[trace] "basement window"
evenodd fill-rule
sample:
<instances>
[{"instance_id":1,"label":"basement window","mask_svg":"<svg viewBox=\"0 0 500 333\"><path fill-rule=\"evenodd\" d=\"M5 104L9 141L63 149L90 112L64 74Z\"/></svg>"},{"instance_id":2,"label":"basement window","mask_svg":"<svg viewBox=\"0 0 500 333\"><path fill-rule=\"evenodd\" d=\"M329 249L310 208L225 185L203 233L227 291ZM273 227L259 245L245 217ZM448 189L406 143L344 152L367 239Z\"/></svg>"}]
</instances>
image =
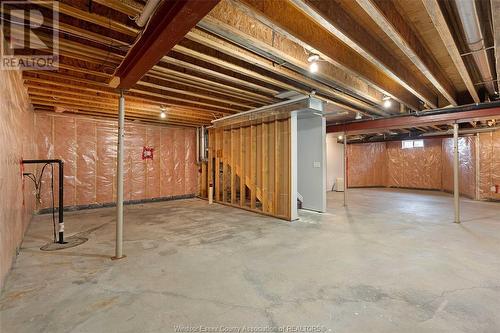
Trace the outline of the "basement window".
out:
<instances>
[{"instance_id":1,"label":"basement window","mask_svg":"<svg viewBox=\"0 0 500 333\"><path fill-rule=\"evenodd\" d=\"M402 149L417 148L423 148L424 146L424 141L422 140L404 140L406 141L402 141Z\"/></svg>"},{"instance_id":2,"label":"basement window","mask_svg":"<svg viewBox=\"0 0 500 333\"><path fill-rule=\"evenodd\" d=\"M413 140L413 147L416 148L423 148L424 146L424 141L422 140Z\"/></svg>"}]
</instances>

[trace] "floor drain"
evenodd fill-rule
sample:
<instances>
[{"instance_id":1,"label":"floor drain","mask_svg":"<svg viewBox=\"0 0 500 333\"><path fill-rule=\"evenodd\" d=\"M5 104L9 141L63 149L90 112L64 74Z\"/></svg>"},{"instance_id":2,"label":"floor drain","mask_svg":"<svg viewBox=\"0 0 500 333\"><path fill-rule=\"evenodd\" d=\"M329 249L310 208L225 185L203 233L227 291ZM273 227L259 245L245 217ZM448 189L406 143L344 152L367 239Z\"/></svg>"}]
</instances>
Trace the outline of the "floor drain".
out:
<instances>
[{"instance_id":1,"label":"floor drain","mask_svg":"<svg viewBox=\"0 0 500 333\"><path fill-rule=\"evenodd\" d=\"M88 239L88 238L77 236L70 236L65 239L65 243L63 244L51 242L52 243L48 243L40 248L40 250L45 251L52 251L65 249L77 246L82 244L89 240Z\"/></svg>"}]
</instances>

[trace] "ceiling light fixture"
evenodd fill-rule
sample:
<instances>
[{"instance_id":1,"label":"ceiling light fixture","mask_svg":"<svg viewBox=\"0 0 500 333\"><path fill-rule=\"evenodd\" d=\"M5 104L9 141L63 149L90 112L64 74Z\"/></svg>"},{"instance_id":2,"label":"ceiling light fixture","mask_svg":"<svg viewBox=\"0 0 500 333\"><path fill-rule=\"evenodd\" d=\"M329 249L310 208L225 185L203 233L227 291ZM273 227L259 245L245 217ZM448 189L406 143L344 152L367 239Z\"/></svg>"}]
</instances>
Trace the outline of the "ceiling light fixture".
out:
<instances>
[{"instance_id":1,"label":"ceiling light fixture","mask_svg":"<svg viewBox=\"0 0 500 333\"><path fill-rule=\"evenodd\" d=\"M165 106L163 105L161 105L160 108L161 112L160 113L160 117L161 119L165 119L167 116L166 112L167 110Z\"/></svg>"},{"instance_id":2,"label":"ceiling light fixture","mask_svg":"<svg viewBox=\"0 0 500 333\"><path fill-rule=\"evenodd\" d=\"M357 120L363 119L362 118L362 114L359 112L357 112L355 118Z\"/></svg>"},{"instance_id":3,"label":"ceiling light fixture","mask_svg":"<svg viewBox=\"0 0 500 333\"><path fill-rule=\"evenodd\" d=\"M389 108L392 104L392 102L391 97L387 96L384 96L383 99L383 105L385 108Z\"/></svg>"},{"instance_id":4,"label":"ceiling light fixture","mask_svg":"<svg viewBox=\"0 0 500 333\"><path fill-rule=\"evenodd\" d=\"M310 65L309 69L311 73L316 73L318 70L318 66L317 62L312 62Z\"/></svg>"},{"instance_id":5,"label":"ceiling light fixture","mask_svg":"<svg viewBox=\"0 0 500 333\"><path fill-rule=\"evenodd\" d=\"M340 134L338 137L338 140L342 140L343 138L342 134L341 136Z\"/></svg>"},{"instance_id":6,"label":"ceiling light fixture","mask_svg":"<svg viewBox=\"0 0 500 333\"><path fill-rule=\"evenodd\" d=\"M320 61L320 57L319 55L315 53L311 53L308 57L307 60L310 64L309 69L311 73L315 73L317 72L319 68L317 62Z\"/></svg>"},{"instance_id":7,"label":"ceiling light fixture","mask_svg":"<svg viewBox=\"0 0 500 333\"><path fill-rule=\"evenodd\" d=\"M320 58L321 57L317 54L314 53L310 54L307 60L310 63L317 62Z\"/></svg>"}]
</instances>

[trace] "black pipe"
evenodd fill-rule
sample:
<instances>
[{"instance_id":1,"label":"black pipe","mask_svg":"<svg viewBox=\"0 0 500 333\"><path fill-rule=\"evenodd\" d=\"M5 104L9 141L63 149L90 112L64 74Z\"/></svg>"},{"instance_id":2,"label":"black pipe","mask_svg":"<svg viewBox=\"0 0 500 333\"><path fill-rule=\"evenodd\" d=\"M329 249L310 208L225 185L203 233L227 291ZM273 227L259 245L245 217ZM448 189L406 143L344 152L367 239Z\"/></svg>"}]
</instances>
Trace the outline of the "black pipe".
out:
<instances>
[{"instance_id":1,"label":"black pipe","mask_svg":"<svg viewBox=\"0 0 500 333\"><path fill-rule=\"evenodd\" d=\"M424 110L416 111L418 112L411 114L418 117L423 116L440 114L455 113L470 111L474 111L489 108L500 107L500 100L498 101L487 102L481 103L476 103L459 106L453 107L448 107L432 109Z\"/></svg>"},{"instance_id":2,"label":"black pipe","mask_svg":"<svg viewBox=\"0 0 500 333\"><path fill-rule=\"evenodd\" d=\"M405 114L400 114L387 117L376 118L378 119L389 119L402 118L411 116L418 117L422 117L431 115L435 115L453 113L457 113L469 111L473 111L497 107L500 107L500 100L496 101L480 103L477 103L459 106L453 107L448 107L422 110ZM350 120L343 122L335 122L326 125L331 126L344 125L356 123L363 122L367 121L367 119L363 119L359 120Z\"/></svg>"},{"instance_id":3,"label":"black pipe","mask_svg":"<svg viewBox=\"0 0 500 333\"><path fill-rule=\"evenodd\" d=\"M22 163L25 164L32 164L51 163L49 164L57 163L59 167L58 177L59 179L59 208L58 206L59 211L58 215L59 229L59 239L57 243L64 244L64 218L63 214L64 190L64 162L60 159L49 159L45 160L23 160Z\"/></svg>"}]
</instances>

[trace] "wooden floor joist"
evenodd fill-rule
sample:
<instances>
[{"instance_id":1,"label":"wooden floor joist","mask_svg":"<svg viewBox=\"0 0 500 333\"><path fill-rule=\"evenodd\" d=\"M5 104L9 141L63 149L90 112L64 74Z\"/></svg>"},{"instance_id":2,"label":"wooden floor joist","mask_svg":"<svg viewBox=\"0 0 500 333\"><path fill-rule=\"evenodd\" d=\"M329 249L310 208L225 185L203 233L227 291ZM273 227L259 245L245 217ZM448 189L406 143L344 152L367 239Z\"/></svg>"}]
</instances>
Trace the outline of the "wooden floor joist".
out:
<instances>
[{"instance_id":1,"label":"wooden floor joist","mask_svg":"<svg viewBox=\"0 0 500 333\"><path fill-rule=\"evenodd\" d=\"M406 55L452 106L457 106L456 97L456 91L439 67L431 55L427 51L417 36L399 13L394 6L385 1L377 0L357 0L357 2L370 16L391 39ZM420 98L433 108L437 107L436 98L429 98L421 94ZM364 45L370 45L369 43Z\"/></svg>"},{"instance_id":2,"label":"wooden floor joist","mask_svg":"<svg viewBox=\"0 0 500 333\"><path fill-rule=\"evenodd\" d=\"M262 92L273 96L279 93L279 91L260 86L256 84L237 78L228 75L209 69L180 60L170 57L166 56L162 58L162 62L168 63L195 71L224 80L230 82L234 83L240 86L245 86L253 90Z\"/></svg>"},{"instance_id":3,"label":"wooden floor joist","mask_svg":"<svg viewBox=\"0 0 500 333\"><path fill-rule=\"evenodd\" d=\"M379 70L377 67L348 47L341 41L335 37L292 4L286 1L239 0L243 3L262 21L278 30L286 33L288 37L293 39L305 46L315 50L325 59L348 72L362 77L383 92L406 105L412 109L417 110L421 108L418 98L401 86L387 75Z\"/></svg>"},{"instance_id":4,"label":"wooden floor joist","mask_svg":"<svg viewBox=\"0 0 500 333\"><path fill-rule=\"evenodd\" d=\"M185 36L189 39L239 59L286 78L293 80L302 85L308 86L320 93L325 94L349 104L353 104L353 107L346 106L331 99L327 99L330 103L345 107L355 112L360 109L370 111L377 114L387 114L384 112L375 108L370 104L364 103L347 95L341 93L322 83L316 81L308 77L295 72L283 66L277 66L274 62L258 56L249 51L242 49L198 29L194 29ZM295 87L287 87L306 95L311 92ZM353 108L358 106L357 110Z\"/></svg>"},{"instance_id":5,"label":"wooden floor joist","mask_svg":"<svg viewBox=\"0 0 500 333\"><path fill-rule=\"evenodd\" d=\"M360 111L365 110L376 114L387 115L386 111L374 106L381 103L383 95L354 76L341 75L339 69L325 62L321 64L321 72L311 76L307 59L307 55L301 50L296 52L298 45L292 45L289 40L272 45L251 35L255 31L250 28L244 29L248 25L233 26L220 20L226 15L214 11L197 25L198 26L219 36L252 52L268 58L273 62L274 70L283 74L290 73L289 69L295 72L295 80L298 76L301 82L315 90L320 91L342 103L343 105ZM262 66L261 62L255 62L254 56L245 60L257 65ZM193 30L186 38L192 38L197 31ZM239 57L237 52L231 55ZM295 54L290 52L295 49Z\"/></svg>"},{"instance_id":6,"label":"wooden floor joist","mask_svg":"<svg viewBox=\"0 0 500 333\"><path fill-rule=\"evenodd\" d=\"M60 13L94 24L107 29L111 29L129 36L136 37L139 32L137 28L132 27L128 25L100 15L79 9L70 5L66 4L62 2L58 2L58 8ZM52 4L41 2L37 4L50 9L52 9Z\"/></svg>"},{"instance_id":7,"label":"wooden floor joist","mask_svg":"<svg viewBox=\"0 0 500 333\"><path fill-rule=\"evenodd\" d=\"M376 40L372 34L361 26L341 6L331 6L331 3L319 0L292 0L298 7L331 32L345 43L376 65L387 74L430 106L437 107L437 95L422 82L418 80L412 72L404 65L380 43ZM363 3L365 9L371 3L370 0L361 0L357 3L366 2L369 4ZM386 21L385 30L388 34L392 27ZM377 12L373 12L366 10L373 17ZM382 18L375 22L381 24Z\"/></svg>"},{"instance_id":8,"label":"wooden floor joist","mask_svg":"<svg viewBox=\"0 0 500 333\"><path fill-rule=\"evenodd\" d=\"M474 102L479 103L480 100L475 87L458 49L452 34L437 0L421 0L426 9L428 14L434 25L447 50L462 78Z\"/></svg>"},{"instance_id":9,"label":"wooden floor joist","mask_svg":"<svg viewBox=\"0 0 500 333\"><path fill-rule=\"evenodd\" d=\"M330 121L358 118L378 118L408 112L407 108L397 103L387 108L382 105L385 94L415 110L445 103L443 96L453 105L465 99L461 77L475 102L480 99L471 77L478 77L469 60L464 63L459 51L455 24L448 26L450 11L441 9L434 0L422 0L409 11L399 4L393 7L381 0L359 0L355 3L336 0L330 3L318 0L285 0L281 1L235 0L210 1L178 0L160 3L144 29L134 22L144 7L144 1L97 0L93 3L64 1L58 2L59 20L59 45L60 65L57 71L25 71L24 79L32 99L49 103L46 109L55 109L58 100L61 107L77 107L79 113L96 114L99 102L107 118L117 99L117 91L108 84L115 77L127 78L133 85L125 84L131 110L139 117L141 112L155 114L160 107L168 107L172 115L171 120L208 125L214 119L278 102L285 94L296 93L306 95L313 94L328 105ZM435 59L427 36L421 35L418 29L436 30L443 41L453 62L446 65L443 55ZM238 134L238 143L261 139L262 129L275 133L281 124L248 129ZM259 187L254 206L259 206L265 198L263 194L282 182L274 174L269 176L267 189ZM56 23L44 19L44 29L37 34L40 43L50 42L50 30ZM315 52L321 57L318 72L310 73L308 56ZM279 209L280 198L269 198L265 209ZM248 161L235 171L250 173L252 162ZM253 190L248 186L243 191L251 206ZM405 20L411 12L431 19ZM43 12L53 8L48 3L33 4ZM499 37L485 26L488 41ZM262 150L258 151L255 163L261 163ZM186 19L186 7L193 16ZM498 26L494 16L492 21L493 29ZM492 12L499 10L492 1ZM418 8L427 10L425 14L418 13ZM235 183L242 189L236 174ZM21 31L17 25L11 32ZM275 157L276 151L267 151ZM229 176L226 185L232 185ZM286 149L278 144L276 149Z\"/></svg>"}]
</instances>

